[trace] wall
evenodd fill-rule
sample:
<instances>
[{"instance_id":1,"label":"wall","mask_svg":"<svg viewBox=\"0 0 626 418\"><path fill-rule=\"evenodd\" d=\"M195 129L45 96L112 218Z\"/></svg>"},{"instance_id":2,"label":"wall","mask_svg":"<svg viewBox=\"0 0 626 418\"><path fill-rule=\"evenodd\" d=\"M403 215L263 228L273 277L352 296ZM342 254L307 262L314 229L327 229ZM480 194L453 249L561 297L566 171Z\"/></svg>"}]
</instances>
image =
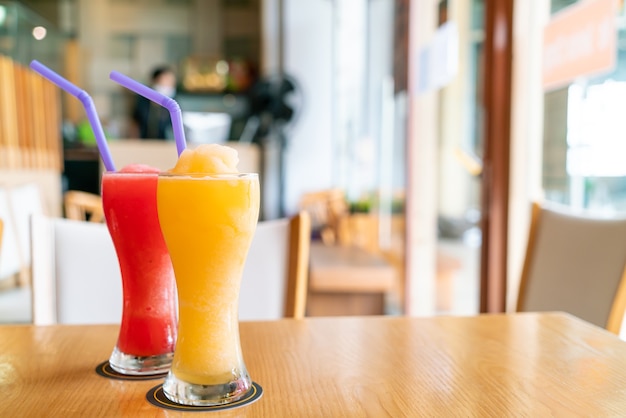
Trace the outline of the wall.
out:
<instances>
[{"instance_id":1,"label":"wall","mask_svg":"<svg viewBox=\"0 0 626 418\"><path fill-rule=\"evenodd\" d=\"M437 191L436 187L437 169L437 117L438 101L436 92L429 92L417 95L416 90L419 73L419 61L417 57L420 48L428 43L436 29L438 0L412 0L410 7L409 78L409 128L407 150L407 246L406 250L407 266L407 280L406 311L407 315L429 315L435 312L436 242L437 238Z\"/></svg>"},{"instance_id":2,"label":"wall","mask_svg":"<svg viewBox=\"0 0 626 418\"><path fill-rule=\"evenodd\" d=\"M332 113L333 109L332 90L332 50L332 2L325 0L284 0L284 64L285 72L296 78L300 84L304 94L304 109L292 131L286 152L286 171L289 175L286 180L285 201L285 208L288 214L296 210L298 201L302 193L332 187L334 183L332 128Z\"/></svg>"},{"instance_id":3,"label":"wall","mask_svg":"<svg viewBox=\"0 0 626 418\"><path fill-rule=\"evenodd\" d=\"M105 121L113 119L117 122L108 127L114 136L126 136L125 118L129 115L129 93L108 79L110 71L116 70L147 84L150 71L157 65L167 64L179 70L186 57L195 56L219 58L251 54L251 59L256 65L259 53L260 21L258 10L260 0L252 0L242 7L216 0L189 0L185 1L139 0L132 2L117 0L76 0L78 41L81 53L79 59L82 64L82 75L81 86L90 92L100 115Z\"/></svg>"},{"instance_id":4,"label":"wall","mask_svg":"<svg viewBox=\"0 0 626 418\"><path fill-rule=\"evenodd\" d=\"M457 155L457 151L473 152L471 114L471 106L477 106L473 103L472 88L472 60L473 34L471 28L471 9L470 2L466 0L448 2L449 21L454 22L458 30L458 73L440 92L439 98L440 102L439 125L440 134L439 153L439 168L438 172L439 184L439 214L447 218L464 219L469 209L476 209L480 206L479 197L478 182L460 163Z\"/></svg>"},{"instance_id":5,"label":"wall","mask_svg":"<svg viewBox=\"0 0 626 418\"><path fill-rule=\"evenodd\" d=\"M550 0L540 0L529 2L515 2L513 32L514 59L513 66L511 137L511 158L509 204L508 280L507 301L509 310L514 310L525 252L530 220L530 201L541 197L542 189L542 160L544 99L542 85L542 73L543 29L549 18L550 12Z\"/></svg>"},{"instance_id":6,"label":"wall","mask_svg":"<svg viewBox=\"0 0 626 418\"><path fill-rule=\"evenodd\" d=\"M154 66L166 63L175 64L175 60L180 58L190 50L189 46L183 48L180 55L176 55L175 48L190 44L191 34L189 29L193 12L183 1L179 6L173 3L164 3L154 7L154 3L145 0L134 2L123 2L111 0L78 0L78 41L82 52L81 57L83 72L82 86L89 91L93 98L101 118L121 117L128 112L124 100L126 92L109 79L110 71L117 70L145 83L149 73Z\"/></svg>"},{"instance_id":7,"label":"wall","mask_svg":"<svg viewBox=\"0 0 626 418\"><path fill-rule=\"evenodd\" d=\"M287 170L288 174L285 207L288 213L294 211L302 193L333 187L342 187L353 200L378 188L383 176L397 180L395 186L403 187L404 165L395 161L380 165L383 151L391 160L403 148L393 143L393 121L388 121L387 126L382 125L383 111L390 111L393 120L392 98L383 96L384 81L388 81L392 71L393 31L392 26L393 0L377 0L362 2L360 9L348 2L308 1L286 0L284 4L284 66L286 73L292 75L300 82L304 94L303 111L295 126L287 151ZM268 47L266 56L270 62L277 54L274 49ZM271 40L274 33L270 26L263 30ZM349 38L360 33L359 44ZM348 14L358 12L363 14L356 16ZM353 19L348 26L346 19ZM343 25L341 33L337 25Z\"/></svg>"}]
</instances>

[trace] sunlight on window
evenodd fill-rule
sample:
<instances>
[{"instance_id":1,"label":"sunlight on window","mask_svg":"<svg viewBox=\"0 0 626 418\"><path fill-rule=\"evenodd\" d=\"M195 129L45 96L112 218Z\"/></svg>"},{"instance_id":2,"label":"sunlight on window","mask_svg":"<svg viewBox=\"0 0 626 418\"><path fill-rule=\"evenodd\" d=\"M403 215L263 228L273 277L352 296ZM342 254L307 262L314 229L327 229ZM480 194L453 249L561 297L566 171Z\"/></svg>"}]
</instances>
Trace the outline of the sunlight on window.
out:
<instances>
[{"instance_id":1,"label":"sunlight on window","mask_svg":"<svg viewBox=\"0 0 626 418\"><path fill-rule=\"evenodd\" d=\"M624 111L626 107L626 83L608 80L601 84L586 87L576 84L569 87L568 94L567 147L567 171L570 176L600 176L609 177L626 176L626 165L623 157L626 153L626 134L623 129Z\"/></svg>"}]
</instances>

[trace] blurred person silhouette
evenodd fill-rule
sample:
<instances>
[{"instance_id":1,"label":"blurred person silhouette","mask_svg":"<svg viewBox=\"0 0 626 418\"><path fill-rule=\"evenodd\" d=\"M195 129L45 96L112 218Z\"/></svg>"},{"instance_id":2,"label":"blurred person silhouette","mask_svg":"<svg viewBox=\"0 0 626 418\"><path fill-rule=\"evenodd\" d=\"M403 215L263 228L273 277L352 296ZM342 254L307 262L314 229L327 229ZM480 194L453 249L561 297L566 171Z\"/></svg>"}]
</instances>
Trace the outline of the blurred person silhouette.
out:
<instances>
[{"instance_id":1,"label":"blurred person silhouette","mask_svg":"<svg viewBox=\"0 0 626 418\"><path fill-rule=\"evenodd\" d=\"M172 128L170 115L167 109L160 105L142 96L137 96L137 100L133 115L133 119L138 124L140 138L145 139L167 139L171 138L172 132ZM154 69L151 74L151 87L155 90L164 95L173 98L176 93L176 76L173 70L167 66L159 66Z\"/></svg>"}]
</instances>

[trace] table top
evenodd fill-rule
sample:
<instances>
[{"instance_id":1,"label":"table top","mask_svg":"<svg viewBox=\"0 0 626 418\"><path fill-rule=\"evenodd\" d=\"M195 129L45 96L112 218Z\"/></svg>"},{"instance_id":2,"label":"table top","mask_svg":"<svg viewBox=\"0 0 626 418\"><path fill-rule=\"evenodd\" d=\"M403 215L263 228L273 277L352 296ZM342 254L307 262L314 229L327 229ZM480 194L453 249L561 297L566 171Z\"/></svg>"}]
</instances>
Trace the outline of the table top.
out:
<instances>
[{"instance_id":1,"label":"table top","mask_svg":"<svg viewBox=\"0 0 626 418\"><path fill-rule=\"evenodd\" d=\"M0 416L90 416L199 416L310 417L521 416L626 416L626 343L606 331L565 314L557 313L418 318L398 317L340 317L241 323L242 352L252 378L263 387L264 396L253 404L222 412L180 413L159 408L147 403L145 395L158 381L123 381L104 378L94 372L96 365L107 358L116 340L118 326L55 326L39 327L24 325L0 326Z\"/></svg>"},{"instance_id":2,"label":"table top","mask_svg":"<svg viewBox=\"0 0 626 418\"><path fill-rule=\"evenodd\" d=\"M339 246L330 246L319 243L312 243L310 249L309 288L314 291L371 293L376 292L385 292L393 288L395 280L395 269L382 256L370 253L363 249L357 247Z\"/></svg>"}]
</instances>

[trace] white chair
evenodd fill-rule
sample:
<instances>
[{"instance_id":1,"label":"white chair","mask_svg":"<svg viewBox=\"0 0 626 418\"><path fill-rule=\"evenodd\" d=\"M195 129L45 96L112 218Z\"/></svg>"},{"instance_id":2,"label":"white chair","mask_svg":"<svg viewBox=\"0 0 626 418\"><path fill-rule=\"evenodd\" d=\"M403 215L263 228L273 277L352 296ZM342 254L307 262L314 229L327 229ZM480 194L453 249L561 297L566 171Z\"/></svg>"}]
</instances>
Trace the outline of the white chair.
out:
<instances>
[{"instance_id":1,"label":"white chair","mask_svg":"<svg viewBox=\"0 0 626 418\"><path fill-rule=\"evenodd\" d=\"M273 320L281 318L292 318L299 319L305 316L308 281L308 273L311 225L310 216L305 211L289 218L259 222L247 258L243 274L240 295L239 320Z\"/></svg>"},{"instance_id":2,"label":"white chair","mask_svg":"<svg viewBox=\"0 0 626 418\"><path fill-rule=\"evenodd\" d=\"M0 218L4 220L3 233L3 245L0 249L0 281L11 280L14 284L14 279L20 272L22 264L22 258L20 252L20 248L17 229L13 221L12 209L10 199L9 190L0 186Z\"/></svg>"},{"instance_id":3,"label":"white chair","mask_svg":"<svg viewBox=\"0 0 626 418\"><path fill-rule=\"evenodd\" d=\"M5 224L6 246L0 250L0 281L8 280L6 282L25 286L30 281L30 266L31 262L30 237L30 216L34 214L43 214L43 207L39 187L36 183L31 182L13 185L9 187L0 187L0 218L4 219Z\"/></svg>"},{"instance_id":4,"label":"white chair","mask_svg":"<svg viewBox=\"0 0 626 418\"><path fill-rule=\"evenodd\" d=\"M33 300L33 322L39 325L59 323L79 324L94 323L117 323L121 320L122 300L121 277L112 241L104 224L34 216L32 220ZM305 315L308 271L310 228L310 218L305 212L291 218L259 223L248 256L243 275L240 297L240 320L265 320L285 317L301 318Z\"/></svg>"},{"instance_id":5,"label":"white chair","mask_svg":"<svg viewBox=\"0 0 626 418\"><path fill-rule=\"evenodd\" d=\"M13 220L17 235L21 263L20 270L20 284L24 285L30 282L31 249L30 246L30 219L32 215L40 215L44 213L43 205L39 186L33 182L13 186L10 189L10 201Z\"/></svg>"},{"instance_id":6,"label":"white chair","mask_svg":"<svg viewBox=\"0 0 626 418\"><path fill-rule=\"evenodd\" d=\"M99 195L87 192L75 190L70 190L65 193L64 197L65 217L69 219L99 223L104 222L104 212L103 208L102 197Z\"/></svg>"},{"instance_id":7,"label":"white chair","mask_svg":"<svg viewBox=\"0 0 626 418\"><path fill-rule=\"evenodd\" d=\"M35 325L69 324L120 323L122 314L122 292L121 275L113 244L106 226L102 224L34 215L31 219L32 247L32 275L33 321Z\"/></svg>"},{"instance_id":8,"label":"white chair","mask_svg":"<svg viewBox=\"0 0 626 418\"><path fill-rule=\"evenodd\" d=\"M526 256L521 279L517 307L517 311L562 311L567 312L614 333L619 334L626 307L626 217L599 218L582 213L575 213L560 205L534 203L532 207L532 215Z\"/></svg>"}]
</instances>

